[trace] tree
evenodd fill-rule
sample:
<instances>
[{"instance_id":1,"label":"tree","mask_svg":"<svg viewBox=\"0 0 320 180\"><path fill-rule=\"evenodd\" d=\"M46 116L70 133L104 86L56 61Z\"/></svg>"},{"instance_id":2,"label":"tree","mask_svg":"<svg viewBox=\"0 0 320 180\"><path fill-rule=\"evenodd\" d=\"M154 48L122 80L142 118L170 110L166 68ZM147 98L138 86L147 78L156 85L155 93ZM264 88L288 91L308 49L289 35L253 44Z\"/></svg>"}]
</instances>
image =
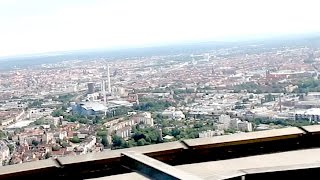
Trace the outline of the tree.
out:
<instances>
[{"instance_id":1,"label":"tree","mask_svg":"<svg viewBox=\"0 0 320 180\"><path fill-rule=\"evenodd\" d=\"M171 131L171 135L175 137L180 134L180 130L177 128L173 128Z\"/></svg>"},{"instance_id":2,"label":"tree","mask_svg":"<svg viewBox=\"0 0 320 180\"><path fill-rule=\"evenodd\" d=\"M136 132L132 135L132 137L135 141L139 141L137 140L142 139L146 137L142 132L138 131Z\"/></svg>"},{"instance_id":3,"label":"tree","mask_svg":"<svg viewBox=\"0 0 320 180\"><path fill-rule=\"evenodd\" d=\"M142 146L146 144L146 140L144 139L139 139L137 143L138 146Z\"/></svg>"},{"instance_id":4,"label":"tree","mask_svg":"<svg viewBox=\"0 0 320 180\"><path fill-rule=\"evenodd\" d=\"M194 128L199 128L203 127L203 124L198 122L194 124Z\"/></svg>"},{"instance_id":5,"label":"tree","mask_svg":"<svg viewBox=\"0 0 320 180\"><path fill-rule=\"evenodd\" d=\"M42 119L38 119L33 123L36 125L40 125L44 124L44 120Z\"/></svg>"},{"instance_id":6,"label":"tree","mask_svg":"<svg viewBox=\"0 0 320 180\"><path fill-rule=\"evenodd\" d=\"M73 137L69 140L73 143L80 143L82 141L76 136Z\"/></svg>"},{"instance_id":7,"label":"tree","mask_svg":"<svg viewBox=\"0 0 320 180\"><path fill-rule=\"evenodd\" d=\"M88 119L84 118L81 118L79 121L79 123L86 124L88 123Z\"/></svg>"},{"instance_id":8,"label":"tree","mask_svg":"<svg viewBox=\"0 0 320 180\"><path fill-rule=\"evenodd\" d=\"M93 120L94 124L95 124L102 121L102 118L99 116L95 116L95 118Z\"/></svg>"},{"instance_id":9,"label":"tree","mask_svg":"<svg viewBox=\"0 0 320 180\"><path fill-rule=\"evenodd\" d=\"M28 104L28 107L31 108L37 108L41 107L43 100L36 100Z\"/></svg>"},{"instance_id":10,"label":"tree","mask_svg":"<svg viewBox=\"0 0 320 180\"><path fill-rule=\"evenodd\" d=\"M109 143L107 139L107 136L103 136L101 140L102 145L103 144L105 148L109 147Z\"/></svg>"},{"instance_id":11,"label":"tree","mask_svg":"<svg viewBox=\"0 0 320 180\"><path fill-rule=\"evenodd\" d=\"M10 154L14 151L14 147L15 148L13 144L9 144L6 146L8 146L10 153Z\"/></svg>"},{"instance_id":12,"label":"tree","mask_svg":"<svg viewBox=\"0 0 320 180\"><path fill-rule=\"evenodd\" d=\"M63 116L64 112L63 113L62 109L58 109L54 111L53 111L51 115L54 117L56 117Z\"/></svg>"},{"instance_id":13,"label":"tree","mask_svg":"<svg viewBox=\"0 0 320 180\"><path fill-rule=\"evenodd\" d=\"M52 147L52 151L59 151L61 147L58 145L56 145Z\"/></svg>"},{"instance_id":14,"label":"tree","mask_svg":"<svg viewBox=\"0 0 320 180\"><path fill-rule=\"evenodd\" d=\"M48 151L45 155L45 159L47 159L51 157L51 155Z\"/></svg>"},{"instance_id":15,"label":"tree","mask_svg":"<svg viewBox=\"0 0 320 180\"><path fill-rule=\"evenodd\" d=\"M140 105L137 105L133 107L135 110L148 111L160 111L164 110L169 107L172 106L174 106L175 105L171 102L161 100L151 99L141 98L140 101Z\"/></svg>"},{"instance_id":16,"label":"tree","mask_svg":"<svg viewBox=\"0 0 320 180\"><path fill-rule=\"evenodd\" d=\"M104 137L102 136L107 136L107 131L105 130L100 130L102 131L97 131L97 136Z\"/></svg>"},{"instance_id":17,"label":"tree","mask_svg":"<svg viewBox=\"0 0 320 180\"><path fill-rule=\"evenodd\" d=\"M129 148L130 147L137 146L137 143L133 140L129 140L128 143Z\"/></svg>"},{"instance_id":18,"label":"tree","mask_svg":"<svg viewBox=\"0 0 320 180\"><path fill-rule=\"evenodd\" d=\"M65 141L63 141L60 143L63 148L66 148L69 144Z\"/></svg>"},{"instance_id":19,"label":"tree","mask_svg":"<svg viewBox=\"0 0 320 180\"><path fill-rule=\"evenodd\" d=\"M50 129L55 129L57 127L53 124L50 124Z\"/></svg>"},{"instance_id":20,"label":"tree","mask_svg":"<svg viewBox=\"0 0 320 180\"><path fill-rule=\"evenodd\" d=\"M225 133L229 134L228 133L234 134L236 131L235 129L226 129L228 130L225 130Z\"/></svg>"},{"instance_id":21,"label":"tree","mask_svg":"<svg viewBox=\"0 0 320 180\"><path fill-rule=\"evenodd\" d=\"M265 96L265 101L268 102L274 101L274 99L275 99L273 95L269 93L269 94Z\"/></svg>"},{"instance_id":22,"label":"tree","mask_svg":"<svg viewBox=\"0 0 320 180\"><path fill-rule=\"evenodd\" d=\"M39 143L40 142L36 140L32 140L32 144L35 146L37 146Z\"/></svg>"},{"instance_id":23,"label":"tree","mask_svg":"<svg viewBox=\"0 0 320 180\"><path fill-rule=\"evenodd\" d=\"M120 137L116 135L115 134L112 138L113 147L120 147L121 148L125 143L125 141Z\"/></svg>"},{"instance_id":24,"label":"tree","mask_svg":"<svg viewBox=\"0 0 320 180\"><path fill-rule=\"evenodd\" d=\"M244 103L246 103L250 100L248 98L244 98L242 101Z\"/></svg>"},{"instance_id":25,"label":"tree","mask_svg":"<svg viewBox=\"0 0 320 180\"><path fill-rule=\"evenodd\" d=\"M0 130L0 139L5 138L7 137L5 132Z\"/></svg>"}]
</instances>

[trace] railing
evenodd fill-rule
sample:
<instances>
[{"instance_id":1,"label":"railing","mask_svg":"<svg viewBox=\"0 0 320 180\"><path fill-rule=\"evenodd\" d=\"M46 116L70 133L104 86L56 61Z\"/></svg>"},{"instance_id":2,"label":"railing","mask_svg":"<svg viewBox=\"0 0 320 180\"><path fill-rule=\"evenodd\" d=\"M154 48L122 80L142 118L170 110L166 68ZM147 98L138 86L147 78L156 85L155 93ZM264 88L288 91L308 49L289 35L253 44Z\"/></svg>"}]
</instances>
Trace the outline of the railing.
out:
<instances>
[{"instance_id":1,"label":"railing","mask_svg":"<svg viewBox=\"0 0 320 180\"><path fill-rule=\"evenodd\" d=\"M8 166L0 167L0 179L11 179L24 177L29 178L67 178L78 179L99 177L133 172L125 166L121 160L121 154L130 151L146 155L169 165L178 165L217 160L256 155L274 152L278 152L316 147L320 147L319 139L320 135L320 125L312 125L314 126L294 127L254 132L213 137L211 138L201 138L144 146L135 147L126 149L104 151L99 153L91 153L84 155L63 157L55 159L50 159ZM255 170L247 170L245 173L247 178L261 175L264 171L260 169L255 171L260 173L253 173Z\"/></svg>"}]
</instances>

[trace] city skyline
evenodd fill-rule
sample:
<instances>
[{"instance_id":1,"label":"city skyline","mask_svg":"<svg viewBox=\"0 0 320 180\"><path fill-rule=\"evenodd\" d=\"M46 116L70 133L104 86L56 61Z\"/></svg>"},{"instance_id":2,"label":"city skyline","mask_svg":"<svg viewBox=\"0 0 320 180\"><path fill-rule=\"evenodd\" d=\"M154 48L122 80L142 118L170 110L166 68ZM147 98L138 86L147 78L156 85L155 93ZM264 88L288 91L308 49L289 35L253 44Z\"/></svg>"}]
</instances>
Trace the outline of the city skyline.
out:
<instances>
[{"instance_id":1,"label":"city skyline","mask_svg":"<svg viewBox=\"0 0 320 180\"><path fill-rule=\"evenodd\" d=\"M307 137L311 137L300 126L317 125L310 128L319 127L320 121L320 72L320 40L319 35L301 36L255 41L220 43L211 42L183 44L156 48L135 48L125 51L108 52L104 51L74 51L51 55L40 55L1 59L0 65L0 166L11 166L20 170L20 163L35 163L40 160L45 163L56 158L81 158L87 155L101 157L110 152L115 153L120 149L133 147L140 148L156 147L156 144L179 143L183 140L195 142L209 142L205 139L227 139L231 136L238 140L252 135L252 141L261 140L257 135L273 134L269 139L280 138L275 132L288 132L290 135L281 133L292 143L289 129L296 129ZM304 142L308 145L311 139ZM100 170L96 165L93 169ZM6 167L1 167L5 173ZM221 151L222 155L229 154ZM305 148L305 144L298 144ZM301 140L300 134L297 140Z\"/></svg>"},{"instance_id":2,"label":"city skyline","mask_svg":"<svg viewBox=\"0 0 320 180\"><path fill-rule=\"evenodd\" d=\"M313 0L305 1L261 1L257 2L248 0L239 2L230 0L221 2L215 1L156 1L151 2L142 0L133 2L124 0L120 1L92 1L88 2L82 1L54 1L56 2L34 0L26 2L18 0L14 1L2 0L0 4L0 21L4 27L0 29L1 48L0 57L14 55L40 53L46 52L84 49L134 47L140 47L189 41L212 41L233 40L260 37L266 37L315 32L320 32L320 25L315 23L318 16L316 7L319 3Z\"/></svg>"}]
</instances>

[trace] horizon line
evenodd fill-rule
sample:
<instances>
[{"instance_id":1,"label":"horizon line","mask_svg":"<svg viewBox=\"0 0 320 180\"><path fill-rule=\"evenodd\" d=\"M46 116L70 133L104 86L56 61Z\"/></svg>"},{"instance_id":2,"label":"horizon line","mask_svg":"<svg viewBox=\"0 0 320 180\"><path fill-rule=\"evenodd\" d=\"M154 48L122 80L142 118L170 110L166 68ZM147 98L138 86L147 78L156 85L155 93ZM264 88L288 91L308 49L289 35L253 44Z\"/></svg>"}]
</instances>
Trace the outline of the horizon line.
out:
<instances>
[{"instance_id":1,"label":"horizon line","mask_svg":"<svg viewBox=\"0 0 320 180\"><path fill-rule=\"evenodd\" d=\"M302 33L282 34L276 34L254 35L249 35L233 37L224 38L216 39L208 39L190 40L186 40L170 42L164 43L165 42L159 43L152 43L140 45L128 45L109 47L104 47L88 48L78 49L60 50L54 51L56 50L49 51L29 53L21 53L9 55L0 55L0 60L16 58L30 57L39 56L56 56L63 55L66 53L92 51L103 51L103 50L111 52L129 50L136 49L153 48L157 48L170 46L185 45L189 45L203 43L242 43L256 41L260 41L265 40L265 41L285 39L298 39L304 36L310 37L315 36L320 36L320 32L310 32L306 33Z\"/></svg>"}]
</instances>

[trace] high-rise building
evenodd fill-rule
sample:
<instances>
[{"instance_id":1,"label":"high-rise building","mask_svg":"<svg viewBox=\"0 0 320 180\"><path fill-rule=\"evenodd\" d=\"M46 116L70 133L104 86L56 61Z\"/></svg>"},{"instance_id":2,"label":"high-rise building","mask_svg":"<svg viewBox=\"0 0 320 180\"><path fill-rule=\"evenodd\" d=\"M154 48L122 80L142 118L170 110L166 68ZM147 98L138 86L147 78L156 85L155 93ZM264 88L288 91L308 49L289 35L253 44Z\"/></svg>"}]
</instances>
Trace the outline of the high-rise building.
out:
<instances>
[{"instance_id":1,"label":"high-rise building","mask_svg":"<svg viewBox=\"0 0 320 180\"><path fill-rule=\"evenodd\" d=\"M253 129L252 123L247 121L242 121L238 123L238 128L240 131L244 131L251 132Z\"/></svg>"},{"instance_id":2,"label":"high-rise building","mask_svg":"<svg viewBox=\"0 0 320 180\"><path fill-rule=\"evenodd\" d=\"M238 123L241 121L237 118L234 118L230 120L230 127L229 128L236 130L238 129Z\"/></svg>"},{"instance_id":3,"label":"high-rise building","mask_svg":"<svg viewBox=\"0 0 320 180\"><path fill-rule=\"evenodd\" d=\"M223 114L219 116L219 121L222 125L223 124L224 129L229 129L230 127L230 123L231 119L229 115L228 115Z\"/></svg>"},{"instance_id":4,"label":"high-rise building","mask_svg":"<svg viewBox=\"0 0 320 180\"><path fill-rule=\"evenodd\" d=\"M95 86L94 88L95 84L92 82L91 82L87 84L88 86L88 94L93 94L95 90Z\"/></svg>"}]
</instances>

